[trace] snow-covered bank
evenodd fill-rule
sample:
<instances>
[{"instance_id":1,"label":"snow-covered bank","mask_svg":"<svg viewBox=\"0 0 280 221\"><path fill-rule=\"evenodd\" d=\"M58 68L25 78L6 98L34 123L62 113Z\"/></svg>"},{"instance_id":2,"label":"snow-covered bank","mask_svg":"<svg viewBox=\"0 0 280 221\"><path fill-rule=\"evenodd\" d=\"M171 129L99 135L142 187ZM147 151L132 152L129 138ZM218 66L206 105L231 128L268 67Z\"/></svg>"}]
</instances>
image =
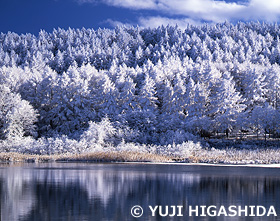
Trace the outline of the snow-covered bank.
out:
<instances>
[{"instance_id":1,"label":"snow-covered bank","mask_svg":"<svg viewBox=\"0 0 280 221\"><path fill-rule=\"evenodd\" d=\"M203 149L199 152L195 152L194 155L190 156L186 158L186 162L197 163L223 164L280 164L280 149L276 148L264 149L260 148L252 149L236 149L232 148L228 149L218 149L212 148L210 149Z\"/></svg>"},{"instance_id":2,"label":"snow-covered bank","mask_svg":"<svg viewBox=\"0 0 280 221\"><path fill-rule=\"evenodd\" d=\"M98 142L90 143L82 139L78 141L62 136L63 137L51 138L43 138L39 139L25 138L20 140L0 141L0 161L62 161L69 161L73 160L80 161L119 161L123 162L127 161L132 162L140 162L144 161L155 162L171 162L175 159L180 161L184 161L184 157L191 155L193 151L197 151L202 148L200 143L194 143L192 140L178 145L169 145L165 146L140 144L136 143L128 143L122 142L116 145L109 143Z\"/></svg>"},{"instance_id":3,"label":"snow-covered bank","mask_svg":"<svg viewBox=\"0 0 280 221\"><path fill-rule=\"evenodd\" d=\"M280 168L280 164L217 164L201 163L181 163L178 165L194 166L211 166L218 167L216 166L223 167L246 167L263 168ZM167 164L177 165L179 164L177 163L169 163ZM164 162L163 164L165 164Z\"/></svg>"},{"instance_id":4,"label":"snow-covered bank","mask_svg":"<svg viewBox=\"0 0 280 221\"><path fill-rule=\"evenodd\" d=\"M12 141L0 141L0 161L26 161L30 162L37 161L102 161L110 162L112 161L125 162L169 162L192 163L223 164L240 165L251 164L249 165L260 164L280 164L280 150L278 141L269 142L253 141L215 140L210 140L210 142L198 142L188 141L181 144L163 145L149 145L133 143L128 143L122 142L117 145L106 143L101 144L99 143L88 144L83 140L78 141L69 139L65 137L43 139L36 140L29 138Z\"/></svg>"},{"instance_id":5,"label":"snow-covered bank","mask_svg":"<svg viewBox=\"0 0 280 221\"><path fill-rule=\"evenodd\" d=\"M59 154L47 155L25 154L12 152L6 153L0 153L0 162L74 162L130 162L172 162L172 156L166 156L157 154L137 152L130 152L122 151L118 152L114 151L115 152L108 152L104 151L102 152L95 152L84 154Z\"/></svg>"}]
</instances>

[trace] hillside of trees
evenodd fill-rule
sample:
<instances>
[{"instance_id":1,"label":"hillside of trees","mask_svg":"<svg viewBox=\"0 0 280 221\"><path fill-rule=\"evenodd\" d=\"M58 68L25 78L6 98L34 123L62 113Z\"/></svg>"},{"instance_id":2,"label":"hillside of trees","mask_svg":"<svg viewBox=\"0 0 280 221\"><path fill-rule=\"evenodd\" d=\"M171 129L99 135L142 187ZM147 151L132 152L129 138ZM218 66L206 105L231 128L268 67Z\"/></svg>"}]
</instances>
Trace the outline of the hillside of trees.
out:
<instances>
[{"instance_id":1,"label":"hillside of trees","mask_svg":"<svg viewBox=\"0 0 280 221\"><path fill-rule=\"evenodd\" d=\"M222 133L233 137L243 132L250 134L280 137L280 28L279 24L243 23L234 24L225 23L213 25L190 26L184 30L171 26L146 29L135 27L118 27L114 29L55 29L50 33L41 30L37 36L30 34L0 33L0 140L16 140L28 137L33 139L65 137L77 141L84 139L92 143L110 143L129 142L161 145L179 143L199 137L212 136Z\"/></svg>"}]
</instances>

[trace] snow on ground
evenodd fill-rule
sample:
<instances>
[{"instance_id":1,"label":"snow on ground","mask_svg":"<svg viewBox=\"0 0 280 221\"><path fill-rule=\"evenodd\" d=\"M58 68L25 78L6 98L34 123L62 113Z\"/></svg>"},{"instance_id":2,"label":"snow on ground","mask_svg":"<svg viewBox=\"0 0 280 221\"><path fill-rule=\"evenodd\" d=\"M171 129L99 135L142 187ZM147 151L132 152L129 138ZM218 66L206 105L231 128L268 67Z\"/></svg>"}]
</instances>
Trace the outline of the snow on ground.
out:
<instances>
[{"instance_id":1,"label":"snow on ground","mask_svg":"<svg viewBox=\"0 0 280 221\"><path fill-rule=\"evenodd\" d=\"M8 141L2 141L0 144L1 155L0 153L0 160L5 161L62 161L60 160L68 161L72 160L83 161L94 161L149 162L169 162L192 163L222 164L237 165L268 165L272 164L275 167L280 164L280 149L277 142L273 147L270 142L270 146L261 145L259 141L252 142L242 141L237 142L228 140L224 141L218 140L219 144L214 140L207 142L203 141L199 142L188 141L180 144L158 145L150 145L134 143L128 143L122 142L117 145L106 143L100 144L96 143L91 145L86 144L84 140L77 141L62 137L58 138L38 139L38 140L27 138L22 140Z\"/></svg>"}]
</instances>

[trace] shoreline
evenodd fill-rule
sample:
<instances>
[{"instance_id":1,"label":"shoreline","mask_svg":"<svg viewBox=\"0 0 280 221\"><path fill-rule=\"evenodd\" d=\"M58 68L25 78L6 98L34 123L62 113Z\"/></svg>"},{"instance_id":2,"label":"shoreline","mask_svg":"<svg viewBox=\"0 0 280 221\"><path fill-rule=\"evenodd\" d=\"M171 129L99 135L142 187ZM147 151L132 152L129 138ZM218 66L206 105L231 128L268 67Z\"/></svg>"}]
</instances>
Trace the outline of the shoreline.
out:
<instances>
[{"instance_id":1,"label":"shoreline","mask_svg":"<svg viewBox=\"0 0 280 221\"><path fill-rule=\"evenodd\" d=\"M219 162L214 163L212 162L207 163L205 162L194 162L187 158L181 158L173 156L163 155L151 153L145 153L129 151L119 151L104 152L100 151L100 152L85 153L77 154L62 154L44 155L28 154L18 153L14 152L0 153L0 163L125 163L148 164L178 165L193 166L232 167L245 167L268 168L280 168L280 162L272 163L253 163L231 162L233 163Z\"/></svg>"},{"instance_id":2,"label":"shoreline","mask_svg":"<svg viewBox=\"0 0 280 221\"><path fill-rule=\"evenodd\" d=\"M58 162L163 162L167 163L168 162L172 162L172 157L158 154L148 153L135 152L131 151L119 151L105 152L99 151L101 152L96 152L76 154L69 154L71 153L63 154L42 155L32 154L28 154L18 153L14 152L0 153L0 163L21 162L33 163Z\"/></svg>"},{"instance_id":3,"label":"shoreline","mask_svg":"<svg viewBox=\"0 0 280 221\"><path fill-rule=\"evenodd\" d=\"M275 167L280 164L280 141L270 141L266 142L257 140L243 140L245 141L211 139L206 142L202 140L196 142L192 141L187 141L180 144L171 144L163 146L133 143L121 143L115 146L108 144L97 144L91 145L81 141L69 140L63 140L58 138L55 140L23 140L20 143L6 142L1 143L0 162L62 162L128 162L161 163L191 164L210 165L229 165L233 166L254 165L261 165Z\"/></svg>"}]
</instances>

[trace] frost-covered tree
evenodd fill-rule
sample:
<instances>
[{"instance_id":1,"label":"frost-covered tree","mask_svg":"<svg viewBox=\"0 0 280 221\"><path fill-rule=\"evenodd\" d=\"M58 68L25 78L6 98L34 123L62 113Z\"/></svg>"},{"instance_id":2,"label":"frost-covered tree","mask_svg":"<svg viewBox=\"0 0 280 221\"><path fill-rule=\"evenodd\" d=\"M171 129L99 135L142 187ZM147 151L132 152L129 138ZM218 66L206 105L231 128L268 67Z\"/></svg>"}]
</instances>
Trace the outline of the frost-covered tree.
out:
<instances>
[{"instance_id":1,"label":"frost-covered tree","mask_svg":"<svg viewBox=\"0 0 280 221\"><path fill-rule=\"evenodd\" d=\"M133 81L133 80L130 76L126 76L126 73L124 73L121 77L117 79L117 85L119 93L118 105L120 109L120 113L121 115L129 113L135 109L137 105L136 96L135 98L136 85Z\"/></svg>"},{"instance_id":2,"label":"frost-covered tree","mask_svg":"<svg viewBox=\"0 0 280 221\"><path fill-rule=\"evenodd\" d=\"M268 134L276 135L279 131L280 96L279 85L279 59L280 31L277 24L241 23L235 25L227 23L211 25L189 26L183 31L177 26L163 26L156 28L118 27L114 29L56 29L49 33L43 30L37 36L30 34L19 35L11 32L0 34L0 84L9 89L11 94L21 96L22 104L5 115L14 120L8 125L19 125L18 120L28 105L23 104L26 99L39 114L37 123L39 136L51 137L64 134L76 139L88 129L90 121L97 125L106 115L114 126L118 126L118 137L122 135L131 141L156 143L162 138L160 142L165 143L187 139L185 133L190 132L204 136L211 133L246 129L249 133ZM18 132L19 135L27 132Z\"/></svg>"},{"instance_id":3,"label":"frost-covered tree","mask_svg":"<svg viewBox=\"0 0 280 221\"><path fill-rule=\"evenodd\" d=\"M236 91L232 76L227 72L223 73L223 77L219 83L217 90L211 98L210 102L212 107L213 107L211 115L214 115L214 126L217 131L224 132L228 133L228 132L233 130L235 126L238 128L236 121L238 118L240 113L245 109L246 105L244 105L244 100L238 91Z\"/></svg>"},{"instance_id":4,"label":"frost-covered tree","mask_svg":"<svg viewBox=\"0 0 280 221\"><path fill-rule=\"evenodd\" d=\"M157 106L158 100L156 96L155 83L153 79L148 75L146 75L143 84L140 89L138 93L139 93L136 97L137 105L135 109L130 112L126 113L126 119L130 128L138 130L143 133L143 141L147 142L151 142L151 139L156 139L155 134L157 129L158 115L158 110Z\"/></svg>"},{"instance_id":5,"label":"frost-covered tree","mask_svg":"<svg viewBox=\"0 0 280 221\"><path fill-rule=\"evenodd\" d=\"M242 90L244 94L244 98L246 98L246 104L248 108L258 105L262 105L265 103L266 99L267 87L266 88L267 83L265 80L266 77L261 67L257 66L258 67L253 67L247 66L247 69L245 73L244 72L243 80L242 82L243 86Z\"/></svg>"},{"instance_id":6,"label":"frost-covered tree","mask_svg":"<svg viewBox=\"0 0 280 221\"><path fill-rule=\"evenodd\" d=\"M110 118L114 118L118 116L120 110L119 109L118 102L119 93L116 87L114 82L105 74L102 80L101 85L101 91L102 100L100 105L100 109L98 115L101 118L108 116Z\"/></svg>"},{"instance_id":7,"label":"frost-covered tree","mask_svg":"<svg viewBox=\"0 0 280 221\"><path fill-rule=\"evenodd\" d=\"M116 133L116 129L113 126L109 119L107 117L103 119L102 120L102 121L98 123L90 121L88 129L82 134L81 139L85 141L88 146L94 148L96 144L98 144L102 145L107 142L113 141L115 139L113 138Z\"/></svg>"},{"instance_id":8,"label":"frost-covered tree","mask_svg":"<svg viewBox=\"0 0 280 221\"><path fill-rule=\"evenodd\" d=\"M209 92L205 84L200 82L195 83L191 80L188 85L190 86L187 93L189 94L188 104L187 105L188 115L186 119L186 127L191 131L195 133L202 133L205 131L209 131L213 129L211 123L210 119L208 115L209 99Z\"/></svg>"},{"instance_id":9,"label":"frost-covered tree","mask_svg":"<svg viewBox=\"0 0 280 221\"><path fill-rule=\"evenodd\" d=\"M9 88L3 85L0 85L0 135L1 139L9 139L20 138L24 136L31 136L36 137L37 133L35 124L37 120L37 113L29 103L28 101L22 100L19 94L12 93Z\"/></svg>"},{"instance_id":10,"label":"frost-covered tree","mask_svg":"<svg viewBox=\"0 0 280 221\"><path fill-rule=\"evenodd\" d=\"M52 107L47 114L47 118L52 119L52 129L57 133L61 134L74 135L75 137L75 132L78 133L82 130L88 127L88 121L95 119L95 111L92 107L90 97L89 98L88 79L83 78L78 70L74 67L68 69L67 73L65 73L58 78L57 86L53 89L55 90L51 104Z\"/></svg>"}]
</instances>

